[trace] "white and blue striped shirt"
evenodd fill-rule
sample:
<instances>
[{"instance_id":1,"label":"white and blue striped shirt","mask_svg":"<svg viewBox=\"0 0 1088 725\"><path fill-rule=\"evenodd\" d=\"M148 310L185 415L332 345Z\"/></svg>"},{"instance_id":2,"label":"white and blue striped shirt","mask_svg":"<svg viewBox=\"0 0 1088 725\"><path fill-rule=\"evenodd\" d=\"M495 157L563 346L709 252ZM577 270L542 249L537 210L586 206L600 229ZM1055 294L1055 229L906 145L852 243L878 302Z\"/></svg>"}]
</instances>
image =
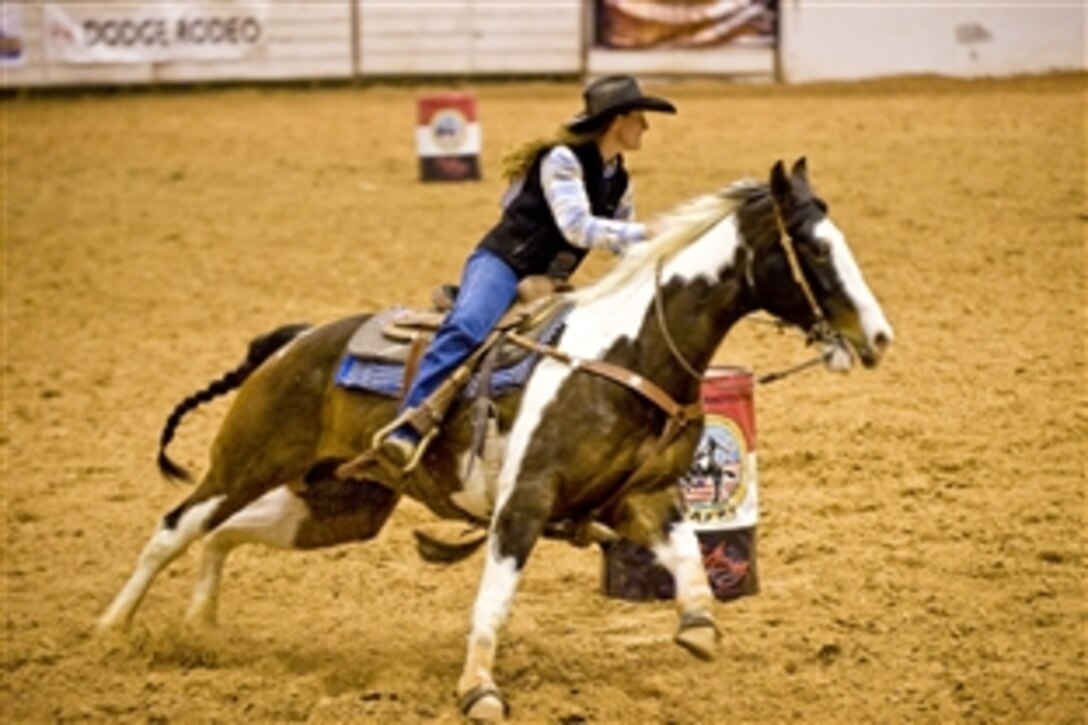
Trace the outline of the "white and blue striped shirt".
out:
<instances>
[{"instance_id":1,"label":"white and blue striped shirt","mask_svg":"<svg viewBox=\"0 0 1088 725\"><path fill-rule=\"evenodd\" d=\"M649 238L646 224L635 222L632 185L630 181L617 207L614 219L593 216L583 181L583 168L573 151L568 146L558 145L547 152L541 163L540 178L545 197L559 229L566 240L576 247L587 249L606 249L620 255L632 244ZM503 208L515 198L520 190L524 180L518 179L512 183L503 198ZM618 167L614 161L605 165L605 177L610 177Z\"/></svg>"}]
</instances>

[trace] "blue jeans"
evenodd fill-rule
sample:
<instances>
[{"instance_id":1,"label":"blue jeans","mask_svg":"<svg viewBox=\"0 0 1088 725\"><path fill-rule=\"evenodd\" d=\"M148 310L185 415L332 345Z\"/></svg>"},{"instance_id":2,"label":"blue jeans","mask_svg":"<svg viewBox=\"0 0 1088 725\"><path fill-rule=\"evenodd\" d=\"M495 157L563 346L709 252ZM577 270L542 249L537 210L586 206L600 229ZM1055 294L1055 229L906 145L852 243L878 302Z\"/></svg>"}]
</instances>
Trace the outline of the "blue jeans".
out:
<instances>
[{"instance_id":1,"label":"blue jeans","mask_svg":"<svg viewBox=\"0 0 1088 725\"><path fill-rule=\"evenodd\" d=\"M452 372L478 348L515 301L519 277L508 264L490 251L477 248L468 258L463 269L459 290L452 309L445 319L422 357L418 371L401 405L401 411L416 407L430 396ZM408 426L402 426L393 434L414 438Z\"/></svg>"}]
</instances>

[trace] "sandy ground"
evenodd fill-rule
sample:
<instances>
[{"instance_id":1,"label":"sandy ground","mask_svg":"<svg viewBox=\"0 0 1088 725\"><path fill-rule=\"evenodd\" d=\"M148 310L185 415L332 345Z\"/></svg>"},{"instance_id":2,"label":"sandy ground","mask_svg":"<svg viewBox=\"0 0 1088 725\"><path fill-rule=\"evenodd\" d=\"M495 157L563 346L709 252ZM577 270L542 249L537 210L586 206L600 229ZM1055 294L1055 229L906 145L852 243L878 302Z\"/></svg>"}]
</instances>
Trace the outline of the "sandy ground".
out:
<instances>
[{"instance_id":1,"label":"sandy ground","mask_svg":"<svg viewBox=\"0 0 1088 725\"><path fill-rule=\"evenodd\" d=\"M682 109L677 118L654 118L642 152L630 158L643 216L802 155L898 333L897 343L881 369L842 376L810 371L757 391L762 506L758 559L763 591L716 607L726 632L717 663L696 662L670 642L676 620L671 604L615 601L600 595L598 553L547 541L534 554L501 643L497 672L518 721L574 723L845 722L1082 722L1088 705L1085 659L1084 523L1085 359L1085 77L1063 76L1001 81L910 80L786 88L687 82L657 87ZM92 623L123 582L157 520L186 493L161 481L153 465L159 431L173 404L237 363L249 338L284 322L321 321L397 303L424 304L433 285L456 278L463 257L495 217L502 151L571 117L579 104L576 83L474 86L484 135L482 183L419 184L414 136L416 98L438 87L215 89L8 99L3 101L3 607L2 705L5 721L169 721L458 722L453 696L481 559L440 570L415 557L409 530L430 517L417 505L405 504L375 543L300 554L245 547L229 563L219 632L192 634L180 624L198 560L192 551L161 576L128 636L93 637ZM745 322L726 341L719 358L766 372L808 356L795 338ZM188 417L171 452L199 469L226 406L222 401ZM602 257L580 273L589 280L608 264Z\"/></svg>"}]
</instances>

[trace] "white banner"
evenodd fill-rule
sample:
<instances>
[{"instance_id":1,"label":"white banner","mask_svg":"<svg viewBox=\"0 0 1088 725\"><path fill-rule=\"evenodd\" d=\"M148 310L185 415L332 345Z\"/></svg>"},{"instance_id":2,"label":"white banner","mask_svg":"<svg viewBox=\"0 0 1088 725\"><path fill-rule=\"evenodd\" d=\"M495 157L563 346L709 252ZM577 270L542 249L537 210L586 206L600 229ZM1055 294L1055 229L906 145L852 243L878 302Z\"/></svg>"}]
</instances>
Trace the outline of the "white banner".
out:
<instances>
[{"instance_id":1,"label":"white banner","mask_svg":"<svg viewBox=\"0 0 1088 725\"><path fill-rule=\"evenodd\" d=\"M704 47L731 44L773 44L776 32L776 19L778 0L596 0L598 23L598 42L606 47L635 49Z\"/></svg>"},{"instance_id":2,"label":"white banner","mask_svg":"<svg viewBox=\"0 0 1088 725\"><path fill-rule=\"evenodd\" d=\"M21 6L5 3L0 6L0 66L14 67L23 65L25 61L25 46L23 34L23 11Z\"/></svg>"},{"instance_id":3,"label":"white banner","mask_svg":"<svg viewBox=\"0 0 1088 725\"><path fill-rule=\"evenodd\" d=\"M46 3L43 7L43 35L47 57L56 62L79 64L104 63L160 63L174 61L209 61L238 60L251 55L267 43L268 0L221 0L217 2L74 3Z\"/></svg>"}]
</instances>

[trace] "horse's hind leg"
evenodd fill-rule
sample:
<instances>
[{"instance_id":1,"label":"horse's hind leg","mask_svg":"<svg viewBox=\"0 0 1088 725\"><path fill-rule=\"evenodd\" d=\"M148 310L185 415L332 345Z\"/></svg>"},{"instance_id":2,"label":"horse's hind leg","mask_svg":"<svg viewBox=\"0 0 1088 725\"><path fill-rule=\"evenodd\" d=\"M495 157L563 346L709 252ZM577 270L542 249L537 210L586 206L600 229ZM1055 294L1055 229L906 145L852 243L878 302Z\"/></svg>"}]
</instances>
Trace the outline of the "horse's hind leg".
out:
<instances>
[{"instance_id":1,"label":"horse's hind leg","mask_svg":"<svg viewBox=\"0 0 1088 725\"><path fill-rule=\"evenodd\" d=\"M191 624L210 627L216 623L219 594L223 568L230 552L240 544L256 543L279 549L310 549L369 539L377 535L399 500L399 494L376 484L331 482L298 491L281 485L238 511L213 529L205 538L200 574L186 617Z\"/></svg>"},{"instance_id":2,"label":"horse's hind leg","mask_svg":"<svg viewBox=\"0 0 1088 725\"><path fill-rule=\"evenodd\" d=\"M191 599L186 618L191 623L206 626L215 625L222 571L227 557L232 549L243 543L261 543L274 548L290 549L301 521L309 514L303 501L284 485L274 489L235 513L215 528L205 537L199 577Z\"/></svg>"},{"instance_id":3,"label":"horse's hind leg","mask_svg":"<svg viewBox=\"0 0 1088 725\"><path fill-rule=\"evenodd\" d=\"M226 497L219 495L192 503L199 492L164 517L157 530L145 546L132 575L98 621L99 631L128 628L136 611L156 576L168 565L187 549L190 544L205 533L208 522Z\"/></svg>"}]
</instances>

